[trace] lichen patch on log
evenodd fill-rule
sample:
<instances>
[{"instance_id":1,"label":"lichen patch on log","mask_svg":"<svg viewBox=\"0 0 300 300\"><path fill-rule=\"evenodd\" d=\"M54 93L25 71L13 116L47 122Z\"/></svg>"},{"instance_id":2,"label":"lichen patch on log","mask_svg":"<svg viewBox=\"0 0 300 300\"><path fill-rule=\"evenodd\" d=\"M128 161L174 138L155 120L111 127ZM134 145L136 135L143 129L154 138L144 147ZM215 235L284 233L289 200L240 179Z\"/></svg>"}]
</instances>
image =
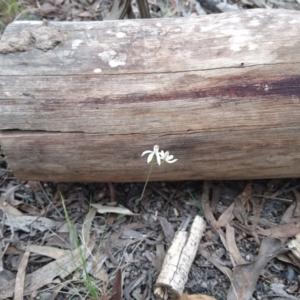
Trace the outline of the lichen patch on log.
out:
<instances>
[{"instance_id":1,"label":"lichen patch on log","mask_svg":"<svg viewBox=\"0 0 300 300\"><path fill-rule=\"evenodd\" d=\"M39 27L31 31L23 30L21 32L14 35L8 38L3 41L0 41L0 54L5 54L17 52L22 52L27 51L30 45L33 44L38 49L46 52L54 48L56 45L64 40L64 35L52 25L45 21L40 27Z\"/></svg>"}]
</instances>

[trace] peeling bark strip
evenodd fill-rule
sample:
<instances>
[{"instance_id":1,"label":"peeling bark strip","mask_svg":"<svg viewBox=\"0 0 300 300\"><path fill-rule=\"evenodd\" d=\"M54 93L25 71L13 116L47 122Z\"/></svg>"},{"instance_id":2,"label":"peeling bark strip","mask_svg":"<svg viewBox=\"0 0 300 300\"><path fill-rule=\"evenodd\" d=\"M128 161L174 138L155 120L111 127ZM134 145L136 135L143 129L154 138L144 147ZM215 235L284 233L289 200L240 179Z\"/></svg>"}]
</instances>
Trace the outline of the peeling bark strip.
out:
<instances>
[{"instance_id":1,"label":"peeling bark strip","mask_svg":"<svg viewBox=\"0 0 300 300\"><path fill-rule=\"evenodd\" d=\"M205 221L200 216L196 216L193 222L189 234L184 227L184 229L177 232L168 251L164 260L163 266L156 283L154 292L156 297L160 299L178 299L182 296L191 266L194 260L203 234L206 226Z\"/></svg>"},{"instance_id":2,"label":"peeling bark strip","mask_svg":"<svg viewBox=\"0 0 300 300\"><path fill-rule=\"evenodd\" d=\"M20 179L60 181L144 181L149 167L140 156L144 150L151 149L156 143L164 150L170 150L178 160L175 164L153 168L150 180L225 179L240 179L300 176L300 13L295 11L257 9L239 12L202 16L198 18L128 20L99 22L51 22L51 26L65 38L52 49L45 52L30 44L25 52L16 52L0 55L0 141L10 167ZM8 26L0 43L22 31L33 32L43 23L18 21Z\"/></svg>"}]
</instances>

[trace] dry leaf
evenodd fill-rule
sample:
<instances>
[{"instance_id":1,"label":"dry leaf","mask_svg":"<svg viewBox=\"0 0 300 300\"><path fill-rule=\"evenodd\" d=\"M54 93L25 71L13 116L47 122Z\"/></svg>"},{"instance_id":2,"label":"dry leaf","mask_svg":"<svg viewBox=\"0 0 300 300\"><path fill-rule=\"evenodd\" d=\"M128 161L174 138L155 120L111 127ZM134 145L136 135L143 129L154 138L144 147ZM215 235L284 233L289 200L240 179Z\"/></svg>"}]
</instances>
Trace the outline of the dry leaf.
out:
<instances>
[{"instance_id":1,"label":"dry leaf","mask_svg":"<svg viewBox=\"0 0 300 300\"><path fill-rule=\"evenodd\" d=\"M247 202L252 193L253 190L251 182L249 182L246 186L241 194L240 193L238 197L242 202L244 206Z\"/></svg>"},{"instance_id":2,"label":"dry leaf","mask_svg":"<svg viewBox=\"0 0 300 300\"><path fill-rule=\"evenodd\" d=\"M32 190L37 191L42 191L43 189L39 181L28 181L27 184Z\"/></svg>"},{"instance_id":3,"label":"dry leaf","mask_svg":"<svg viewBox=\"0 0 300 300\"><path fill-rule=\"evenodd\" d=\"M292 251L295 256L300 262L300 234L298 234L294 237L296 238L292 240L288 243L288 246Z\"/></svg>"},{"instance_id":4,"label":"dry leaf","mask_svg":"<svg viewBox=\"0 0 300 300\"><path fill-rule=\"evenodd\" d=\"M234 208L233 212L234 216L238 219L241 224L247 224L247 213L245 208L243 204L241 199L238 196L234 201Z\"/></svg>"},{"instance_id":5,"label":"dry leaf","mask_svg":"<svg viewBox=\"0 0 300 300\"><path fill-rule=\"evenodd\" d=\"M217 211L217 207L219 203L220 199L221 191L221 186L219 183L218 185L214 185L213 190L212 199L210 204L212 213L214 213L214 215Z\"/></svg>"},{"instance_id":6,"label":"dry leaf","mask_svg":"<svg viewBox=\"0 0 300 300\"><path fill-rule=\"evenodd\" d=\"M225 275L231 280L232 280L233 276L232 270L225 266L224 266L222 261L217 257L213 255L212 255L206 250L204 248L201 244L198 249L198 252L205 258L209 261Z\"/></svg>"},{"instance_id":7,"label":"dry leaf","mask_svg":"<svg viewBox=\"0 0 300 300\"><path fill-rule=\"evenodd\" d=\"M49 14L54 13L58 10L57 7L48 2L46 2L42 4L40 8L40 12L44 14L44 15L48 15Z\"/></svg>"},{"instance_id":8,"label":"dry leaf","mask_svg":"<svg viewBox=\"0 0 300 300\"><path fill-rule=\"evenodd\" d=\"M239 10L239 8L237 4L232 4L234 5L230 4L221 2L216 5L217 8L223 12L230 12Z\"/></svg>"},{"instance_id":9,"label":"dry leaf","mask_svg":"<svg viewBox=\"0 0 300 300\"><path fill-rule=\"evenodd\" d=\"M167 243L168 244L170 245L173 239L175 234L172 224L164 217L158 217L158 219L162 228L164 234L166 239Z\"/></svg>"},{"instance_id":10,"label":"dry leaf","mask_svg":"<svg viewBox=\"0 0 300 300\"><path fill-rule=\"evenodd\" d=\"M104 206L100 204L91 204L91 206L97 209L97 212L102 214L109 213L121 214L124 215L138 216L141 214L137 214L130 211L129 209L122 207Z\"/></svg>"},{"instance_id":11,"label":"dry leaf","mask_svg":"<svg viewBox=\"0 0 300 300\"><path fill-rule=\"evenodd\" d=\"M277 252L282 248L282 242L278 239L274 239L266 238L262 240L262 241L258 256L256 258L253 262L248 264L236 266L234 269L234 274L232 282L232 285L228 291L227 300L234 300L239 299L248 300L252 299L252 295L255 289L256 283L262 271L265 266L271 259L275 257Z\"/></svg>"},{"instance_id":12,"label":"dry leaf","mask_svg":"<svg viewBox=\"0 0 300 300\"><path fill-rule=\"evenodd\" d=\"M0 201L0 208L5 212L11 216L13 215L14 216L23 216L23 213L16 208L6 202L2 202L1 204L1 198Z\"/></svg>"},{"instance_id":13,"label":"dry leaf","mask_svg":"<svg viewBox=\"0 0 300 300\"><path fill-rule=\"evenodd\" d=\"M93 18L95 15L88 11L85 11L77 13L78 18L79 17L86 18Z\"/></svg>"},{"instance_id":14,"label":"dry leaf","mask_svg":"<svg viewBox=\"0 0 300 300\"><path fill-rule=\"evenodd\" d=\"M9 226L13 226L15 230L16 229L22 230L26 232L30 232L30 227L31 227L38 230L42 232L51 229L49 228L54 228L60 224L60 223L44 217L39 217L26 215L18 216L13 215L9 214L9 221L6 217L5 221L5 225Z\"/></svg>"},{"instance_id":15,"label":"dry leaf","mask_svg":"<svg viewBox=\"0 0 300 300\"><path fill-rule=\"evenodd\" d=\"M211 185L212 184L208 181L205 181L203 185L203 189L201 199L201 206L204 212L205 216L205 218L210 225L214 228L215 228L223 244L227 251L227 247L225 235L221 228L216 228L217 221L216 220L211 210L209 198L209 192Z\"/></svg>"},{"instance_id":16,"label":"dry leaf","mask_svg":"<svg viewBox=\"0 0 300 300\"><path fill-rule=\"evenodd\" d=\"M242 257L237 247L235 239L235 232L234 227L230 226L229 223L226 226L226 239L227 247L229 252L232 256L234 260L237 265L245 264L246 262Z\"/></svg>"},{"instance_id":17,"label":"dry leaf","mask_svg":"<svg viewBox=\"0 0 300 300\"><path fill-rule=\"evenodd\" d=\"M212 184L208 181L205 181L203 185L203 189L201 199L201 206L204 212L206 221L213 227L215 228L217 223L215 218L211 210L209 198L209 192L211 185Z\"/></svg>"},{"instance_id":18,"label":"dry leaf","mask_svg":"<svg viewBox=\"0 0 300 300\"><path fill-rule=\"evenodd\" d=\"M24 290L25 276L25 272L29 258L30 252L29 250L26 250L19 265L18 272L17 272L14 296L14 300L18 300L23 299Z\"/></svg>"},{"instance_id":19,"label":"dry leaf","mask_svg":"<svg viewBox=\"0 0 300 300\"><path fill-rule=\"evenodd\" d=\"M142 18L151 18L150 12L149 9L149 5L147 0L138 0L136 1L139 9L141 19Z\"/></svg>"},{"instance_id":20,"label":"dry leaf","mask_svg":"<svg viewBox=\"0 0 300 300\"><path fill-rule=\"evenodd\" d=\"M296 203L294 202L292 202L285 211L282 217L281 216L280 224L285 224L289 222L290 222L291 218L293 217L296 206ZM299 219L300 221L300 218Z\"/></svg>"},{"instance_id":21,"label":"dry leaf","mask_svg":"<svg viewBox=\"0 0 300 300\"><path fill-rule=\"evenodd\" d=\"M156 256L155 269L158 271L160 271L163 264L164 259L166 254L165 250L164 245L163 243L160 243L156 244ZM158 240L162 240L163 238L163 234L164 233L160 232L158 238Z\"/></svg>"},{"instance_id":22,"label":"dry leaf","mask_svg":"<svg viewBox=\"0 0 300 300\"><path fill-rule=\"evenodd\" d=\"M93 258L88 261L87 265L87 269L89 273L90 274L103 282L107 284L109 281L108 275L104 268L103 269L103 264L104 264L107 258L107 254L102 252L99 250L94 254Z\"/></svg>"},{"instance_id":23,"label":"dry leaf","mask_svg":"<svg viewBox=\"0 0 300 300\"><path fill-rule=\"evenodd\" d=\"M247 202L252 192L252 184L248 183L244 189L242 193L239 194L238 199L235 199L234 203L231 204L223 213L219 218L217 223L215 227L218 228L226 226L226 224L230 222L234 218L233 213L234 211L237 217L239 218L242 223L244 223L245 217L246 214L244 209L243 208L244 206Z\"/></svg>"},{"instance_id":24,"label":"dry leaf","mask_svg":"<svg viewBox=\"0 0 300 300\"><path fill-rule=\"evenodd\" d=\"M297 190L293 190L294 196L295 194L296 202L296 207L294 213L294 217L300 217L300 194Z\"/></svg>"},{"instance_id":25,"label":"dry leaf","mask_svg":"<svg viewBox=\"0 0 300 300\"><path fill-rule=\"evenodd\" d=\"M257 232L258 234L272 238L279 238L277 239L288 238L293 237L299 233L300 233L300 218L296 218L298 219L293 219L288 223L276 226L268 229L258 230Z\"/></svg>"},{"instance_id":26,"label":"dry leaf","mask_svg":"<svg viewBox=\"0 0 300 300\"><path fill-rule=\"evenodd\" d=\"M299 300L299 298L291 295L287 293L284 289L285 285L281 283L272 283L271 286L271 290L277 295L275 296L279 296L292 300Z\"/></svg>"},{"instance_id":27,"label":"dry leaf","mask_svg":"<svg viewBox=\"0 0 300 300\"><path fill-rule=\"evenodd\" d=\"M84 220L83 226L82 227L82 231L83 243L88 244L90 236L90 232L91 226L97 211L96 210L95 208L91 208L87 214Z\"/></svg>"},{"instance_id":28,"label":"dry leaf","mask_svg":"<svg viewBox=\"0 0 300 300\"><path fill-rule=\"evenodd\" d=\"M1 195L0 198L0 208L4 210L4 212L8 213L10 215L21 216L24 214L11 205L10 206L10 201L14 200L14 192L19 189L20 185L18 185L16 186L10 187L10 188L6 190L6 192Z\"/></svg>"},{"instance_id":29,"label":"dry leaf","mask_svg":"<svg viewBox=\"0 0 300 300\"><path fill-rule=\"evenodd\" d=\"M181 298L179 299L182 300L216 300L216 298L202 294L195 294L191 295L183 294Z\"/></svg>"},{"instance_id":30,"label":"dry leaf","mask_svg":"<svg viewBox=\"0 0 300 300\"><path fill-rule=\"evenodd\" d=\"M104 295L100 296L97 300L110 300L112 296L110 295Z\"/></svg>"},{"instance_id":31,"label":"dry leaf","mask_svg":"<svg viewBox=\"0 0 300 300\"><path fill-rule=\"evenodd\" d=\"M112 295L111 299L114 300L121 300L122 298L122 271L119 269L117 272L115 277L114 280L112 288Z\"/></svg>"},{"instance_id":32,"label":"dry leaf","mask_svg":"<svg viewBox=\"0 0 300 300\"><path fill-rule=\"evenodd\" d=\"M105 19L106 20L115 20L122 19L127 15L128 15L130 10L132 11L131 3L130 0L114 0L113 3L113 5L110 12Z\"/></svg>"},{"instance_id":33,"label":"dry leaf","mask_svg":"<svg viewBox=\"0 0 300 300\"><path fill-rule=\"evenodd\" d=\"M147 234L144 234L140 232L130 229L129 229L125 227L122 233L121 238L127 239L130 238L128 239L144 240L147 236Z\"/></svg>"},{"instance_id":34,"label":"dry leaf","mask_svg":"<svg viewBox=\"0 0 300 300\"><path fill-rule=\"evenodd\" d=\"M62 279L69 275L76 269L81 267L82 263L81 258L82 253L85 260L89 256L93 249L95 244L95 236L92 237L88 246L81 246L81 251L75 250L52 262L44 266L32 273L27 275L25 279L25 287L24 294L32 293L36 291L40 288L52 282L53 282L53 278L60 276ZM13 296L14 288L16 284L16 280L11 280L4 285L0 286L1 293L0 294L0 299L3 300L7 299Z\"/></svg>"},{"instance_id":35,"label":"dry leaf","mask_svg":"<svg viewBox=\"0 0 300 300\"><path fill-rule=\"evenodd\" d=\"M227 223L231 220L232 220L234 205L234 203L232 203L221 215L218 220L215 227L217 229L226 226Z\"/></svg>"},{"instance_id":36,"label":"dry leaf","mask_svg":"<svg viewBox=\"0 0 300 300\"><path fill-rule=\"evenodd\" d=\"M0 198L1 198L2 202L3 200L9 202L13 199L14 199L14 192L19 189L19 187L22 185L16 185L18 186L13 186L9 188L2 194Z\"/></svg>"},{"instance_id":37,"label":"dry leaf","mask_svg":"<svg viewBox=\"0 0 300 300\"><path fill-rule=\"evenodd\" d=\"M29 251L34 253L49 257L56 259L57 259L69 253L71 253L67 250L65 250L53 247L45 246L41 246L32 244L34 245L32 245L27 246L27 247Z\"/></svg>"},{"instance_id":38,"label":"dry leaf","mask_svg":"<svg viewBox=\"0 0 300 300\"><path fill-rule=\"evenodd\" d=\"M109 276L105 269L101 269L96 273L92 271L90 274L94 277L100 280L107 285L109 281Z\"/></svg>"}]
</instances>

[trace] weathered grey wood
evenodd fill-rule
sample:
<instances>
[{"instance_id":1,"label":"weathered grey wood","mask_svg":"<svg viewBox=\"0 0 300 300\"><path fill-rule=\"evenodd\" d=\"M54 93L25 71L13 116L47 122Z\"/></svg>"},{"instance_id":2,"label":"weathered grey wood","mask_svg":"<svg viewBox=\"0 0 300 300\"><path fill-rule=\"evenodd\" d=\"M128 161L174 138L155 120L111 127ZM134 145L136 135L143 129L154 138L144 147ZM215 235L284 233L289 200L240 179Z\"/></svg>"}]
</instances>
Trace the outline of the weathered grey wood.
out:
<instances>
[{"instance_id":1,"label":"weathered grey wood","mask_svg":"<svg viewBox=\"0 0 300 300\"><path fill-rule=\"evenodd\" d=\"M180 160L175 164L153 168L151 180L214 179L232 179L300 176L300 12L277 10L249 10L244 12L220 14L188 19L153 19L95 22L68 22L52 23L63 35L64 39L53 49L45 52L36 49L33 42L26 51L0 55L0 132L1 145L8 158L9 165L16 175L23 179L71 181L144 181L148 168L140 153L158 143L163 150L169 150ZM15 22L6 29L1 41L23 30L30 32L42 25L38 22Z\"/></svg>"}]
</instances>

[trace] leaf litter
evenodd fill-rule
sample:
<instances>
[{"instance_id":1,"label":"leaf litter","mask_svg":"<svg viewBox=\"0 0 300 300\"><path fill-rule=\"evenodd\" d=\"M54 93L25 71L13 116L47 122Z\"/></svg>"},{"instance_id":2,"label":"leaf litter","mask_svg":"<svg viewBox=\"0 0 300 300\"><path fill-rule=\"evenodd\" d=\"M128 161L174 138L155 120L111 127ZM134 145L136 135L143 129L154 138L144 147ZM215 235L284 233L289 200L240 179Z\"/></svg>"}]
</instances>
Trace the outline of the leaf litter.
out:
<instances>
[{"instance_id":1,"label":"leaf litter","mask_svg":"<svg viewBox=\"0 0 300 300\"><path fill-rule=\"evenodd\" d=\"M140 184L115 184L117 206L113 206L115 210L104 213L100 210L111 202L109 186L104 184L73 184L63 192L72 223L79 238L86 262L87 270L93 277L99 291L99 297L112 297L114 277L122 275L122 286L121 293L125 299L133 298L152 297L153 289L145 288L150 279L153 283L161 269L163 259L174 234L184 219L190 215L195 217L202 209L209 225L191 270L186 289L188 298L194 296L202 299L206 294L218 299L250 299L265 295L282 297L292 291L291 298L299 296L297 268L289 259L287 265L276 259L288 254L297 259L292 250L297 250L296 219L295 214L298 201L292 189L286 196L283 188L280 196L295 202L291 203L273 199L264 191L266 198L257 197L254 202L250 201L251 196L268 189L267 182L220 182L216 185L209 182L185 182L178 184L152 183L147 194L146 201L134 202L139 198L142 187ZM0 299L19 298L38 294L42 295L44 290L58 299L64 299L70 294L75 294L79 299L84 297L83 279L84 275L82 263L78 251L70 246L71 238L67 228L62 206L57 195L60 185L52 183L41 183L44 189L33 189L32 186L20 183L13 177L1 187L6 191L5 185L10 185L11 193L2 193L2 209L10 206L10 202L14 202L13 210L2 211L2 240L8 237L8 246L3 256L3 274L7 271L12 272L15 277L2 283ZM28 223L22 226L6 221L5 215L22 217L30 215L21 203L33 206L38 210L32 210L31 222L39 217L39 211L48 211L43 217L52 221L38 226ZM218 201L214 200L215 212L211 208L213 189L218 186ZM281 270L293 270L293 278L287 278ZM57 210L47 208L49 204L43 192L51 199L50 207L55 206ZM260 244L256 243L253 232L257 232ZM277 184L276 189L281 189L285 180ZM108 225L108 216L114 216L112 223ZM10 242L12 230L17 238ZM178 215L174 210L174 205L181 210ZM57 240L57 245L50 246L50 241ZM124 215L124 208L129 211L129 215ZM115 295L119 298L120 286ZM167 201L172 194L173 200ZM93 203L93 199L97 199L98 203ZM160 188L161 194L155 193ZM297 185L291 181L290 185Z\"/></svg>"}]
</instances>

